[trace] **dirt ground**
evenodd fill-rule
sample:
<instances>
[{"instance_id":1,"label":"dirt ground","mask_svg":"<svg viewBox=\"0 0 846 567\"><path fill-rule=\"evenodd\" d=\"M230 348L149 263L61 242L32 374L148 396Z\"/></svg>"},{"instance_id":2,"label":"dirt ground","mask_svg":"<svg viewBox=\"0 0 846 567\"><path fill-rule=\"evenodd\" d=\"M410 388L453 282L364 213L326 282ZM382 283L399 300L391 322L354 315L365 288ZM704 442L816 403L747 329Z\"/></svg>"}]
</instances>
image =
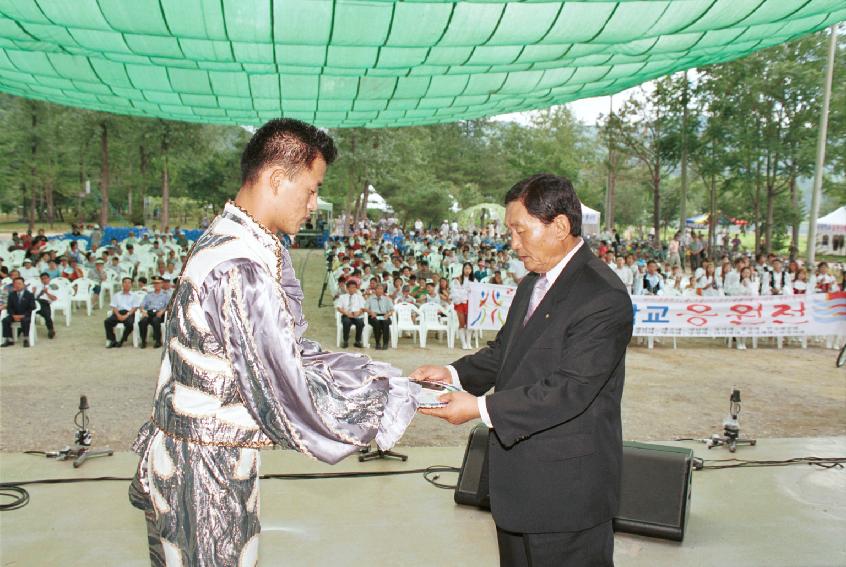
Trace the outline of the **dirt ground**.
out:
<instances>
[{"instance_id":1,"label":"dirt ground","mask_svg":"<svg viewBox=\"0 0 846 567\"><path fill-rule=\"evenodd\" d=\"M733 386L741 389L743 401L741 425L744 434L761 438L846 435L846 369L835 369L835 352L812 343L806 351L793 344L780 351L766 341L756 350L728 350L719 339L680 340L678 350L664 342L651 351L633 344L628 350L626 385L623 399L624 437L630 440L666 440L682 437L705 437L720 430L728 409L728 397ZM57 448L73 442L74 420L80 394L87 394L95 445L126 451L149 413L160 361L161 350L124 348L105 350L104 311L97 311L89 318L82 309L75 311L69 328L60 316L55 340L47 340L45 328L40 326L37 346L27 349L17 346L0 351L0 451L11 452ZM293 258L299 275L305 273L306 315L310 323L309 336L334 349L334 315L331 307L317 308L325 266L321 251L294 251ZM416 418L401 443L408 446L456 446L465 444L472 423L458 428L422 414ZM423 363L449 363L464 354L432 339L424 351L412 345L410 339L403 339L398 350L369 352L409 372Z\"/></svg>"}]
</instances>

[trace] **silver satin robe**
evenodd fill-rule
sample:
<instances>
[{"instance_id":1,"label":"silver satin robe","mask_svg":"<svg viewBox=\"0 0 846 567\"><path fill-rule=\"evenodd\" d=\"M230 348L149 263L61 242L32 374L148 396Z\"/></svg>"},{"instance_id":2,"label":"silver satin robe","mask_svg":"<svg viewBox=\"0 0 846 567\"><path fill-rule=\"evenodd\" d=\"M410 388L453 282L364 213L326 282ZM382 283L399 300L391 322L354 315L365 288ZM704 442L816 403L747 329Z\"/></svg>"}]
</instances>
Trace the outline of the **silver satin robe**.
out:
<instances>
[{"instance_id":1,"label":"silver satin robe","mask_svg":"<svg viewBox=\"0 0 846 567\"><path fill-rule=\"evenodd\" d=\"M418 386L398 377L400 370L355 353L321 351L320 345L303 337L302 292L288 254L277 238L234 204L229 203L193 248L168 309L164 349L151 419L141 429L133 448L142 458L130 491L130 502L145 511L152 565L251 566L257 564L259 524L259 448L274 445L294 449L318 460L334 464L374 440L384 450L396 443L416 413Z\"/></svg>"}]
</instances>

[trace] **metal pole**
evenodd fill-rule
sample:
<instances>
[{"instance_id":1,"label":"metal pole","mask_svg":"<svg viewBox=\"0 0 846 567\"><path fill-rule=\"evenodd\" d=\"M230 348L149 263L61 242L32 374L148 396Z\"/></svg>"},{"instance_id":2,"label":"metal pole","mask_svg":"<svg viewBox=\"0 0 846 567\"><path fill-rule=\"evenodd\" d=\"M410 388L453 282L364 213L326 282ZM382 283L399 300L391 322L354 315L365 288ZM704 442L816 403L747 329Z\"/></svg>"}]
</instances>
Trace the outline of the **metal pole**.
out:
<instances>
[{"instance_id":1,"label":"metal pole","mask_svg":"<svg viewBox=\"0 0 846 567\"><path fill-rule=\"evenodd\" d=\"M807 255L809 265L815 263L817 217L819 212L825 156L825 149L827 138L828 117L832 86L837 33L835 24L829 28L830 32L830 37L824 88L823 108L821 112L819 134L817 145L816 165L808 232L808 250Z\"/></svg>"},{"instance_id":2,"label":"metal pole","mask_svg":"<svg viewBox=\"0 0 846 567\"><path fill-rule=\"evenodd\" d=\"M687 71L684 71L684 87L682 97L683 110L682 121L682 145L681 168L681 183L680 210L679 231L683 236L686 228L686 204L688 184L688 146L687 133L688 111L688 91L689 87Z\"/></svg>"}]
</instances>

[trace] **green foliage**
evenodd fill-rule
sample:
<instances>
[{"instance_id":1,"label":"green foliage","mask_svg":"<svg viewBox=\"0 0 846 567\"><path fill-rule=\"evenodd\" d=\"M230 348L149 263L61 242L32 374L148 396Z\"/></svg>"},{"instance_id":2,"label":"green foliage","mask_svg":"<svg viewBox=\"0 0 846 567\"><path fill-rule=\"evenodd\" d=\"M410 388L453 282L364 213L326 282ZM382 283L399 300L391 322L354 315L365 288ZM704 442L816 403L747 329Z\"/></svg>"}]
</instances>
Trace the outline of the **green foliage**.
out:
<instances>
[{"instance_id":1,"label":"green foliage","mask_svg":"<svg viewBox=\"0 0 846 567\"><path fill-rule=\"evenodd\" d=\"M621 111L606 117L598 128L579 123L565 106L529 113L523 123L485 119L394 129L331 129L340 157L329 170L320 196L334 204L336 214L366 216L365 191L371 185L384 197L402 223L418 218L435 224L454 215L450 212L454 202L464 209L483 202L501 203L505 192L520 179L543 171L570 177L583 203L605 213L610 144L615 170L615 218L617 226L675 227L681 211L679 168L683 138L687 140L690 169L685 211L687 216L709 211L713 187L716 209L724 216L742 218L757 224L762 239L769 226L774 247L787 229L804 220L801 190L813 176L827 37L822 32L738 60L689 72L687 87L681 74L662 78L627 100ZM149 223L153 207L160 210L165 163L169 177L172 224L193 221L218 209L240 186L239 159L251 132L241 128L112 115L0 95L0 210L26 218L35 202L36 220L48 217L47 195L52 197L56 221L96 220L100 206L101 136L104 126L109 134L109 213L112 218ZM822 211L827 212L846 201L846 36L840 34L831 107ZM90 180L91 194L80 197L86 180Z\"/></svg>"}]
</instances>

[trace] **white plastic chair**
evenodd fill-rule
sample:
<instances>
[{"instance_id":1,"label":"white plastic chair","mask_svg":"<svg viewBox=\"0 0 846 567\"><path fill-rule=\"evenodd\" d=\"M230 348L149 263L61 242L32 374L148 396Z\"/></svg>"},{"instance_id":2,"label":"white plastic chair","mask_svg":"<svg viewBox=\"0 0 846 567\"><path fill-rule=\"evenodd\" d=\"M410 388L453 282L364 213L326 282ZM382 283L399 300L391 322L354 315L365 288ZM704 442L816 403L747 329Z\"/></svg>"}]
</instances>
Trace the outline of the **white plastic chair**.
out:
<instances>
[{"instance_id":1,"label":"white plastic chair","mask_svg":"<svg viewBox=\"0 0 846 567\"><path fill-rule=\"evenodd\" d=\"M409 331L415 334L419 343L422 333L422 328L420 322L422 319L422 314L418 308L408 303L397 303L394 307L394 314L392 324L392 331L391 335L392 347L396 349L398 345L399 338L402 332ZM416 315L418 323L413 322Z\"/></svg>"},{"instance_id":2,"label":"white plastic chair","mask_svg":"<svg viewBox=\"0 0 846 567\"><path fill-rule=\"evenodd\" d=\"M30 320L30 325L28 339L30 347L35 345L37 336L36 327L36 315L40 309L40 304L36 303L36 308L32 310ZM12 333L13 341L16 336L14 330L15 326L19 326L23 323L19 321L12 321L13 335ZM0 322L8 315L8 311L4 308L0 313Z\"/></svg>"},{"instance_id":3,"label":"white plastic chair","mask_svg":"<svg viewBox=\"0 0 846 567\"><path fill-rule=\"evenodd\" d=\"M446 332L447 340L447 344L450 349L454 349L454 340L457 327L457 318L456 316L454 324L450 312L454 312L451 306L449 308L445 308L438 304L432 303L425 303L419 309L421 316L420 347L425 349L429 332L434 331L439 333L442 331Z\"/></svg>"},{"instance_id":4,"label":"white plastic chair","mask_svg":"<svg viewBox=\"0 0 846 567\"><path fill-rule=\"evenodd\" d=\"M101 283L101 290L99 296L99 308L102 309L104 304L104 296L107 291L109 294L109 300L111 300L116 290L120 285L120 278L112 271L107 271L107 279Z\"/></svg>"},{"instance_id":5,"label":"white plastic chair","mask_svg":"<svg viewBox=\"0 0 846 567\"><path fill-rule=\"evenodd\" d=\"M335 312L336 318L336 344L337 348L341 348L343 336L342 317L341 313L336 310ZM366 316L364 317L364 326L362 334L362 343L365 348L370 348L369 338L370 339L372 328L368 323ZM354 327L350 329L351 334L355 332Z\"/></svg>"},{"instance_id":6,"label":"white plastic chair","mask_svg":"<svg viewBox=\"0 0 846 567\"><path fill-rule=\"evenodd\" d=\"M9 253L9 262L12 268L19 268L23 265L23 260L26 254L26 250L15 250Z\"/></svg>"},{"instance_id":7,"label":"white plastic chair","mask_svg":"<svg viewBox=\"0 0 846 567\"><path fill-rule=\"evenodd\" d=\"M58 298L50 303L52 314L55 317L57 311L62 311L65 316L66 326L70 326L72 315L72 304L71 297L72 293L69 282L67 287L59 282L64 278L57 278L50 282L51 293Z\"/></svg>"},{"instance_id":8,"label":"white plastic chair","mask_svg":"<svg viewBox=\"0 0 846 567\"><path fill-rule=\"evenodd\" d=\"M126 277L133 277L133 271L135 267L133 263L129 262L119 262L119 266L121 274L121 278Z\"/></svg>"},{"instance_id":9,"label":"white plastic chair","mask_svg":"<svg viewBox=\"0 0 846 567\"><path fill-rule=\"evenodd\" d=\"M90 317L92 313L91 289L93 285L92 281L86 278L80 278L71 283L71 291L72 289L71 300L72 304L81 302L85 303L87 314Z\"/></svg>"}]
</instances>

